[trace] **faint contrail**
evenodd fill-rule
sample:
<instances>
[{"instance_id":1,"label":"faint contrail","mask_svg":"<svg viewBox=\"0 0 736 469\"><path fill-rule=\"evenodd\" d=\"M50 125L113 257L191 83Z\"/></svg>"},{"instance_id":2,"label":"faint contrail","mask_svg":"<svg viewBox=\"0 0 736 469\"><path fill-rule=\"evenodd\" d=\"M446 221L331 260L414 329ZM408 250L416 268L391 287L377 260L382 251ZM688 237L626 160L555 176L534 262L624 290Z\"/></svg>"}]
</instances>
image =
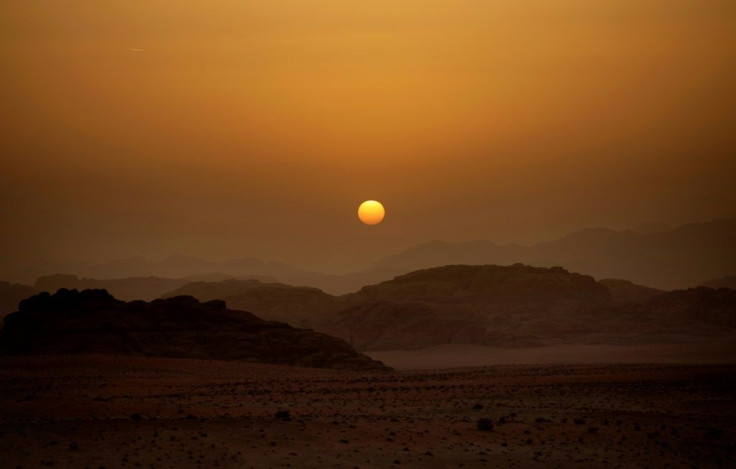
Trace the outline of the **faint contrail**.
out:
<instances>
[{"instance_id":1,"label":"faint contrail","mask_svg":"<svg viewBox=\"0 0 736 469\"><path fill-rule=\"evenodd\" d=\"M142 52L147 51L147 49L133 48L129 48L126 50L133 52Z\"/></svg>"}]
</instances>

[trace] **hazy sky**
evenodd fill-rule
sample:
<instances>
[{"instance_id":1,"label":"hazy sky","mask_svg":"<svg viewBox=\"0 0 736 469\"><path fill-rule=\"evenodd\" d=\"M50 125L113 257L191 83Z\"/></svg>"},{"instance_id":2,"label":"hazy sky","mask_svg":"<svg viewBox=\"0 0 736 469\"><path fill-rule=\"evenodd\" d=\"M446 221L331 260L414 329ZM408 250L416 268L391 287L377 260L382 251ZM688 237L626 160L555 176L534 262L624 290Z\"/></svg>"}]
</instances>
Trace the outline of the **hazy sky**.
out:
<instances>
[{"instance_id":1,"label":"hazy sky","mask_svg":"<svg viewBox=\"0 0 736 469\"><path fill-rule=\"evenodd\" d=\"M673 224L736 216L736 3L732 0L392 0L66 1L1 1L0 6L0 241L5 265L40 258L100 260L135 255L159 259L178 252L218 259L251 255L320 270L349 270L424 240L486 240L527 243L549 239L583 227L624 228L655 220ZM363 199L379 199L388 210L384 223L369 228L357 221L356 208Z\"/></svg>"}]
</instances>

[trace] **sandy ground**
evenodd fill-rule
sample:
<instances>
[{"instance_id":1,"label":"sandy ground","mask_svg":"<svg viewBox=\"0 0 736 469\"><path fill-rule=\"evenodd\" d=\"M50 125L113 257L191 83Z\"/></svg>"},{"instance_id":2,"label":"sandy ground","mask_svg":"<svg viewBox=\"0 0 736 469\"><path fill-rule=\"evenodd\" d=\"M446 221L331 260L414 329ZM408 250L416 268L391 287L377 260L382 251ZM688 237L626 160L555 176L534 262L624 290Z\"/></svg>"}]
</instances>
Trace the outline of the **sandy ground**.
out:
<instances>
[{"instance_id":1,"label":"sandy ground","mask_svg":"<svg viewBox=\"0 0 736 469\"><path fill-rule=\"evenodd\" d=\"M605 345L601 344L583 345L560 345L526 348L497 348L473 345L451 344L427 348L416 351L370 351L364 353L398 370L439 369L446 368L506 365L553 364L649 363L672 364L719 364L736 363L736 340L730 339L714 340L707 342L694 342L636 345Z\"/></svg>"},{"instance_id":2,"label":"sandy ground","mask_svg":"<svg viewBox=\"0 0 736 469\"><path fill-rule=\"evenodd\" d=\"M146 468L303 467L513 467L582 467L736 467L736 365L686 365L636 364L503 366L370 374L227 362L127 357L60 357L0 358L0 467ZM489 419L488 431L478 430L478 419ZM277 411L287 411L290 418L275 418Z\"/></svg>"}]
</instances>

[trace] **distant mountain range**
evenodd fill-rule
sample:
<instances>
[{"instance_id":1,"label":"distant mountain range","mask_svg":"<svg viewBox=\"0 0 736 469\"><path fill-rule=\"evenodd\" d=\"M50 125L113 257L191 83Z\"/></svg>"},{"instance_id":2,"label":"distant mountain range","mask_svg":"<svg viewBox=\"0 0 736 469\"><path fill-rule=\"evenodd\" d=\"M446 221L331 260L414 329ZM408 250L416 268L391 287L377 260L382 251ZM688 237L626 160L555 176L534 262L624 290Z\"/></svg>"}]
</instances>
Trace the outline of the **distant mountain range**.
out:
<instances>
[{"instance_id":1,"label":"distant mountain range","mask_svg":"<svg viewBox=\"0 0 736 469\"><path fill-rule=\"evenodd\" d=\"M202 300L223 299L231 308L255 311L265 317L302 325L342 338L360 350L412 349L450 343L478 344L507 347L547 345L562 343L643 343L700 340L724 336L736 338L736 290L702 288L670 292L664 292L619 280L597 281L589 276L569 272L559 267L541 268L518 264L511 266L484 265L480 266L454 265L418 270L382 283L367 286L354 293L336 297L312 288L262 284L257 281L227 281L216 283L193 283L171 291L169 295L192 295Z\"/></svg>"},{"instance_id":2,"label":"distant mountain range","mask_svg":"<svg viewBox=\"0 0 736 469\"><path fill-rule=\"evenodd\" d=\"M575 272L584 272L597 278L625 279L637 284L665 290L693 287L709 279L735 274L736 264L736 218L684 225L679 228L641 232L593 229L577 232L556 241L540 243L530 247L513 245L500 246L487 241L448 243L436 241L420 245L384 259L376 266L375 270L408 271L451 264L496 264L505 265L520 263L543 267L560 266Z\"/></svg>"},{"instance_id":3,"label":"distant mountain range","mask_svg":"<svg viewBox=\"0 0 736 469\"><path fill-rule=\"evenodd\" d=\"M375 285L365 287L347 299L356 306L342 312L319 329L349 341L360 350L407 349L447 343L467 343L508 347L565 343L642 343L705 340L710 337L736 336L736 291L704 288L647 295L641 291L631 294L637 287L627 283L599 283L589 276L571 273L561 268L540 268L521 265L507 266L470 266L456 265L421 270Z\"/></svg>"},{"instance_id":4,"label":"distant mountain range","mask_svg":"<svg viewBox=\"0 0 736 469\"><path fill-rule=\"evenodd\" d=\"M259 278L294 285L315 287L332 294L343 294L356 291L362 287L419 269L455 264L481 265L486 264L509 265L520 263L542 267L561 266L570 271L584 272L597 278L623 279L652 288L667 290L697 286L711 279L734 275L736 270L736 218L686 225L671 229L661 224L646 225L634 230L620 231L605 229L592 229L576 232L557 240L529 246L495 244L489 241L476 241L452 243L435 241L419 245L380 260L370 268L349 274L333 275L307 271L277 262L268 262L253 258L236 259L224 262L214 262L179 254L160 262L152 262L139 257L99 264L73 263L39 265L32 268L38 275L71 274L89 279L117 279L151 277L194 280L192 276L205 281L233 278ZM152 287L145 294L150 297L160 290Z\"/></svg>"},{"instance_id":5,"label":"distant mountain range","mask_svg":"<svg viewBox=\"0 0 736 469\"><path fill-rule=\"evenodd\" d=\"M104 290L88 290L82 291L61 289L53 295L42 293L22 301L18 311L7 316L0 334L0 355L72 354L113 354L227 360L237 360L329 368L386 370L385 365L357 352L343 340L309 330L295 328L283 323L265 321L248 312L228 310L222 301L201 302L191 297L176 297L165 300L124 302L115 299Z\"/></svg>"},{"instance_id":6,"label":"distant mountain range","mask_svg":"<svg viewBox=\"0 0 736 469\"><path fill-rule=\"evenodd\" d=\"M67 282L79 285L108 285L135 297L136 287L149 294L173 286L163 297L192 297L204 301L224 301L231 310L252 311L262 318L314 329L343 339L359 350L412 349L451 343L488 345L506 347L549 345L563 343L636 343L700 341L718 337L736 337L736 290L703 287L667 292L616 279L596 280L591 276L574 273L560 267L545 268L515 264L510 266L488 265L450 265L417 270L390 280L366 286L353 293L335 296L312 287L301 287L252 279L230 279L213 282L199 281L181 284L182 280L151 277L125 280L93 280L59 276L39 280L37 287ZM124 310L139 308L155 316L160 311L151 305L166 305L157 300L152 303L137 301L126 303ZM16 284L9 291L17 296L30 291ZM162 331L170 325L161 324Z\"/></svg>"}]
</instances>

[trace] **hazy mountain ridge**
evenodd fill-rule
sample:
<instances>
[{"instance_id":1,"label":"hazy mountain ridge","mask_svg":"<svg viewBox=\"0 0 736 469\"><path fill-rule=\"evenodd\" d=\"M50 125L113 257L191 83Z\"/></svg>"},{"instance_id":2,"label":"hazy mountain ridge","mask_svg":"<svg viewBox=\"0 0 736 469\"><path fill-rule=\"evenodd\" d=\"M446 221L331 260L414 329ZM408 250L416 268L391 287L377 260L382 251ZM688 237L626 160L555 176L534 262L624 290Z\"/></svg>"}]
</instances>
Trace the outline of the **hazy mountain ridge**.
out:
<instances>
[{"instance_id":1,"label":"hazy mountain ridge","mask_svg":"<svg viewBox=\"0 0 736 469\"><path fill-rule=\"evenodd\" d=\"M265 321L248 312L229 310L223 301L200 302L192 297L177 297L165 300L124 302L115 299L104 290L88 290L82 291L61 289L53 295L42 293L22 301L18 311L7 316L0 334L0 353L8 355L59 354L114 354L228 360L240 360L317 367L359 369L386 369L383 365L357 352L343 340L309 330L294 328L284 323Z\"/></svg>"},{"instance_id":2,"label":"hazy mountain ridge","mask_svg":"<svg viewBox=\"0 0 736 469\"><path fill-rule=\"evenodd\" d=\"M488 241L450 243L435 241L414 247L380 261L377 266L385 269L414 270L449 264L499 264L504 265L519 263L546 267L558 265L571 271L584 272L597 278L617 278L629 280L634 283L665 290L694 287L707 279L732 274L736 267L736 219L728 219L701 223L692 223L672 229L647 232L619 231L608 229L591 229L579 231L557 240L539 243L529 247L513 245L500 246Z\"/></svg>"},{"instance_id":3,"label":"hazy mountain ridge","mask_svg":"<svg viewBox=\"0 0 736 469\"><path fill-rule=\"evenodd\" d=\"M222 295L234 304L247 305L265 317L299 321L323 332L343 338L359 350L413 349L449 343L477 344L510 347L564 343L627 343L672 342L733 334L731 319L736 317L736 299L720 291L706 288L695 294L684 292L663 292L620 280L596 281L590 276L573 273L559 267L543 268L518 264L511 266L483 265L453 265L415 271L378 284L366 286L356 293L335 297L315 289L265 284L255 281L230 281L219 284L193 284L182 287L171 294L201 295L200 299L210 299ZM303 301L306 293L319 301Z\"/></svg>"},{"instance_id":4,"label":"hazy mountain ridge","mask_svg":"<svg viewBox=\"0 0 736 469\"><path fill-rule=\"evenodd\" d=\"M417 271L380 284L366 287L348 298L359 305L341 313L321 330L346 339L360 350L409 349L445 343L466 343L506 347L566 343L651 343L699 340L736 334L736 291L702 288L668 292L660 292L623 281L596 282L592 277L568 272L561 268L543 268L515 265L511 266L448 266Z\"/></svg>"},{"instance_id":5,"label":"hazy mountain ridge","mask_svg":"<svg viewBox=\"0 0 736 469\"><path fill-rule=\"evenodd\" d=\"M331 294L344 294L356 291L364 286L386 280L415 270L454 264L482 265L486 264L509 265L520 263L542 267L561 266L571 271L584 272L597 278L616 278L663 290L681 289L700 285L706 280L734 274L736 266L736 218L684 225L670 230L660 223L653 229L619 231L601 228L578 231L557 240L538 243L532 246L500 245L488 241L450 242L434 241L418 245L382 259L368 269L345 274L325 274L301 269L278 262L266 261L251 257L220 262L209 261L190 256L176 255L159 262L153 262L137 257L99 264L87 263L54 263L27 267L32 271L45 275L64 273L92 279L116 279L151 276L177 279L198 276L202 279L212 275L219 279L253 277L294 285L315 287ZM54 285L73 289L74 285Z\"/></svg>"},{"instance_id":6,"label":"hazy mountain ridge","mask_svg":"<svg viewBox=\"0 0 736 469\"><path fill-rule=\"evenodd\" d=\"M354 301L376 301L385 300L418 301L445 304L458 302L497 303L507 301L515 302L521 299L548 304L558 301L608 302L611 298L610 293L606 287L598 284L592 277L570 272L560 267L544 268L515 264L511 266L489 265L448 265L415 271L375 285L370 285L347 297Z\"/></svg>"},{"instance_id":7,"label":"hazy mountain ridge","mask_svg":"<svg viewBox=\"0 0 736 469\"><path fill-rule=\"evenodd\" d=\"M346 296L349 302L360 306L344 312L321 329L346 339L359 348L373 349L382 348L407 349L446 343L468 343L501 346L518 346L541 345L552 339L565 340L572 334L587 332L589 328L585 321L574 316L612 303L612 296L606 287L597 283L592 277L568 272L560 267L540 268L517 264L512 266L483 265L479 266L451 265L415 271L376 285L367 286L354 294ZM417 305L421 305L421 318L416 317Z\"/></svg>"}]
</instances>

